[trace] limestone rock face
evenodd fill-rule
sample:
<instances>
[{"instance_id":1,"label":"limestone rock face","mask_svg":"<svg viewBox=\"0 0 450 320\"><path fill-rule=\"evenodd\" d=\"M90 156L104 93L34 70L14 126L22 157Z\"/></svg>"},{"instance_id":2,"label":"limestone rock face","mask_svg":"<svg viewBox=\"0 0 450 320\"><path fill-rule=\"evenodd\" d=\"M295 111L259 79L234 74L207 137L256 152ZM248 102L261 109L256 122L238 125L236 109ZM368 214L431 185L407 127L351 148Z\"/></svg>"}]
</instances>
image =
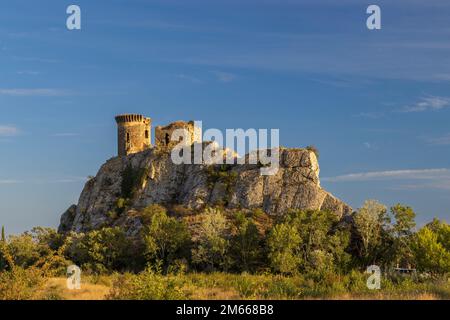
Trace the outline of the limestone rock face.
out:
<instances>
[{"instance_id":1,"label":"limestone rock face","mask_svg":"<svg viewBox=\"0 0 450 320\"><path fill-rule=\"evenodd\" d=\"M71 229L73 225L74 219L76 215L76 211L77 207L76 205L72 205L63 213L60 220L60 224L58 230L58 232L63 233L71 230Z\"/></svg>"},{"instance_id":2,"label":"limestone rock face","mask_svg":"<svg viewBox=\"0 0 450 320\"><path fill-rule=\"evenodd\" d=\"M280 149L280 167L276 175L266 176L260 175L260 165L249 165L213 166L189 164L175 165L167 152L153 148L139 153L110 159L101 167L96 177L87 182L80 197L78 205L70 207L62 216L59 231L64 232L70 231L83 232L107 226L119 225L126 226L129 233L136 233L141 226L139 221L128 212L138 210L151 204L174 205L181 205L192 209L199 210L209 205L221 204L229 208L241 208L248 209L259 208L272 215L283 215L290 209L320 209L333 211L340 217L351 213L353 209L324 190L320 186L318 161L314 152L304 149ZM123 197L123 186L124 172L131 167L133 172L139 172L140 176L127 203L127 213L118 217L111 213L117 209L118 199Z\"/></svg>"}]
</instances>

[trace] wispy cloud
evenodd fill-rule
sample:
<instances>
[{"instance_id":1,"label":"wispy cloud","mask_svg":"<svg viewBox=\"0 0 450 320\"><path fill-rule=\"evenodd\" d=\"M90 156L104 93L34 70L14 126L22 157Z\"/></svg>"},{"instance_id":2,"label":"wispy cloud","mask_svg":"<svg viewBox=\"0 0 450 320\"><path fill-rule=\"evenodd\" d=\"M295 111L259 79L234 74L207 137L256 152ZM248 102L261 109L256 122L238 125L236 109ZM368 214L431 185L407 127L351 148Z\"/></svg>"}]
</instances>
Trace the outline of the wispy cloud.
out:
<instances>
[{"instance_id":1,"label":"wispy cloud","mask_svg":"<svg viewBox=\"0 0 450 320\"><path fill-rule=\"evenodd\" d=\"M447 134L439 137L429 138L427 140L428 144L437 146L450 145L450 133Z\"/></svg>"},{"instance_id":2,"label":"wispy cloud","mask_svg":"<svg viewBox=\"0 0 450 320\"><path fill-rule=\"evenodd\" d=\"M204 82L200 79L196 77L185 74L178 74L177 73L176 78L187 81L194 83L202 83Z\"/></svg>"},{"instance_id":3,"label":"wispy cloud","mask_svg":"<svg viewBox=\"0 0 450 320\"><path fill-rule=\"evenodd\" d=\"M389 187L390 190L409 191L420 190L427 189L450 190L450 179L443 179L439 181L434 181L427 183L404 184L403 184L395 186Z\"/></svg>"},{"instance_id":4,"label":"wispy cloud","mask_svg":"<svg viewBox=\"0 0 450 320\"><path fill-rule=\"evenodd\" d=\"M27 57L17 56L13 56L12 59L19 61L29 62L48 63L55 63L62 62L59 60L46 58L36 57Z\"/></svg>"},{"instance_id":5,"label":"wispy cloud","mask_svg":"<svg viewBox=\"0 0 450 320\"><path fill-rule=\"evenodd\" d=\"M74 133L69 132L65 133L57 133L50 135L53 137L75 137L81 135L78 133Z\"/></svg>"},{"instance_id":6,"label":"wispy cloud","mask_svg":"<svg viewBox=\"0 0 450 320\"><path fill-rule=\"evenodd\" d=\"M0 88L0 95L9 96L17 96L21 97L26 96L62 96L69 95L70 91L58 89L48 88L35 88L31 89L23 88Z\"/></svg>"},{"instance_id":7,"label":"wispy cloud","mask_svg":"<svg viewBox=\"0 0 450 320\"><path fill-rule=\"evenodd\" d=\"M89 179L86 177L66 177L68 178L63 178L46 180L34 181L36 183L44 183L42 184L48 183L52 184L65 183L72 183L85 182Z\"/></svg>"},{"instance_id":8,"label":"wispy cloud","mask_svg":"<svg viewBox=\"0 0 450 320\"><path fill-rule=\"evenodd\" d=\"M10 179L0 179L0 185L5 185L20 184L24 183L31 184L57 184L76 183L85 182L89 179L87 177L69 176L68 177L45 178L39 178L26 180Z\"/></svg>"},{"instance_id":9,"label":"wispy cloud","mask_svg":"<svg viewBox=\"0 0 450 320\"><path fill-rule=\"evenodd\" d=\"M332 177L321 178L322 181L333 182L343 182L366 181L389 180L397 180L401 179L406 180L431 180L450 179L450 169L444 168L437 169L430 169L408 170L375 171L369 172L354 173Z\"/></svg>"},{"instance_id":10,"label":"wispy cloud","mask_svg":"<svg viewBox=\"0 0 450 320\"><path fill-rule=\"evenodd\" d=\"M425 97L416 103L415 104L403 107L400 111L403 112L414 112L435 111L440 110L445 108L450 107L450 98L446 97L431 96L429 97Z\"/></svg>"},{"instance_id":11,"label":"wispy cloud","mask_svg":"<svg viewBox=\"0 0 450 320\"><path fill-rule=\"evenodd\" d=\"M22 182L18 180L4 179L0 179L0 185L4 185L17 184Z\"/></svg>"},{"instance_id":12,"label":"wispy cloud","mask_svg":"<svg viewBox=\"0 0 450 320\"><path fill-rule=\"evenodd\" d=\"M30 70L20 70L22 71L17 71L17 74L20 75L29 75L33 76L41 74L39 73L41 72Z\"/></svg>"},{"instance_id":13,"label":"wispy cloud","mask_svg":"<svg viewBox=\"0 0 450 320\"><path fill-rule=\"evenodd\" d=\"M234 81L236 79L236 75L228 72L218 71L214 71L213 73L218 81L226 83Z\"/></svg>"},{"instance_id":14,"label":"wispy cloud","mask_svg":"<svg viewBox=\"0 0 450 320\"><path fill-rule=\"evenodd\" d=\"M369 119L379 119L385 116L385 114L381 112L362 112L358 114L353 115L355 116L354 117L364 118Z\"/></svg>"},{"instance_id":15,"label":"wispy cloud","mask_svg":"<svg viewBox=\"0 0 450 320\"><path fill-rule=\"evenodd\" d=\"M17 136L20 132L20 131L17 127L8 125L0 125L0 137L8 137Z\"/></svg>"}]
</instances>

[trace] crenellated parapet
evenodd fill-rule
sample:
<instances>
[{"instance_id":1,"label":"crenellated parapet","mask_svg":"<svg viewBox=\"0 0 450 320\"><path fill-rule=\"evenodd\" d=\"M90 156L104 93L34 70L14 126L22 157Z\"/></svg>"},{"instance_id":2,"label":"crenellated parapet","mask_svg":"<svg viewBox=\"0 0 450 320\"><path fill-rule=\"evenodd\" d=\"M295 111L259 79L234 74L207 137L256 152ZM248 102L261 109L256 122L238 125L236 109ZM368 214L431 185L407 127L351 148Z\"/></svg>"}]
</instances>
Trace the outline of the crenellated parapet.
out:
<instances>
[{"instance_id":1,"label":"crenellated parapet","mask_svg":"<svg viewBox=\"0 0 450 320\"><path fill-rule=\"evenodd\" d=\"M123 114L115 117L117 123L134 122L140 122L138 123L149 122L150 120L150 118L146 118L145 116L138 114Z\"/></svg>"}]
</instances>

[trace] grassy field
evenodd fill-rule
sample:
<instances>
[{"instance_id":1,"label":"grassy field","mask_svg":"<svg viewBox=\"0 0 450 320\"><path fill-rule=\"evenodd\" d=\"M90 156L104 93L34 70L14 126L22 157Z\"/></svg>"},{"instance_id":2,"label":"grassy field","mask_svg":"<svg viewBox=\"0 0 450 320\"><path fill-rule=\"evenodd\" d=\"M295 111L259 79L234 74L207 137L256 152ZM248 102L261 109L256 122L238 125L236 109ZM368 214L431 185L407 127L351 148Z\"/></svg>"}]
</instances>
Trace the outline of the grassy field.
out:
<instances>
[{"instance_id":1,"label":"grassy field","mask_svg":"<svg viewBox=\"0 0 450 320\"><path fill-rule=\"evenodd\" d=\"M164 276L153 274L101 276L83 278L81 289L77 290L69 290L66 285L66 278L50 278L46 280L39 295L45 299L68 300L137 299L186 299L205 300L276 299L328 299L351 300L358 299L365 300L369 299L396 300L431 300L450 299L450 286L448 280L436 280L432 282L421 283L405 279L397 283L385 281L381 290L368 290L360 280L359 276L329 279L324 282L317 282L301 277L286 277L270 275L238 275L219 273L211 274L197 274Z\"/></svg>"},{"instance_id":2,"label":"grassy field","mask_svg":"<svg viewBox=\"0 0 450 320\"><path fill-rule=\"evenodd\" d=\"M81 289L77 290L68 290L66 282L66 278L49 278L42 289L44 294L48 299L71 300L104 300L108 294L112 286L99 283L94 283L86 282L82 283Z\"/></svg>"}]
</instances>

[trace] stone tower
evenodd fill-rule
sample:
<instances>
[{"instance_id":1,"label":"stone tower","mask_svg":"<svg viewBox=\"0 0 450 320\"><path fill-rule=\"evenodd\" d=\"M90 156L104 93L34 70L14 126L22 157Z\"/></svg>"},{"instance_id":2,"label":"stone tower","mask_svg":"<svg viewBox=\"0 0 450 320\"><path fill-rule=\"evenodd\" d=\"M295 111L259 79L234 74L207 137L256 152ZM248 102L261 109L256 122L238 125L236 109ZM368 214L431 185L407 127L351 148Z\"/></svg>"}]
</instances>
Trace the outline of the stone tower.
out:
<instances>
[{"instance_id":1,"label":"stone tower","mask_svg":"<svg viewBox=\"0 0 450 320\"><path fill-rule=\"evenodd\" d=\"M123 114L115 117L118 127L118 155L123 156L139 152L147 149L151 147L151 119L138 114Z\"/></svg>"}]
</instances>

